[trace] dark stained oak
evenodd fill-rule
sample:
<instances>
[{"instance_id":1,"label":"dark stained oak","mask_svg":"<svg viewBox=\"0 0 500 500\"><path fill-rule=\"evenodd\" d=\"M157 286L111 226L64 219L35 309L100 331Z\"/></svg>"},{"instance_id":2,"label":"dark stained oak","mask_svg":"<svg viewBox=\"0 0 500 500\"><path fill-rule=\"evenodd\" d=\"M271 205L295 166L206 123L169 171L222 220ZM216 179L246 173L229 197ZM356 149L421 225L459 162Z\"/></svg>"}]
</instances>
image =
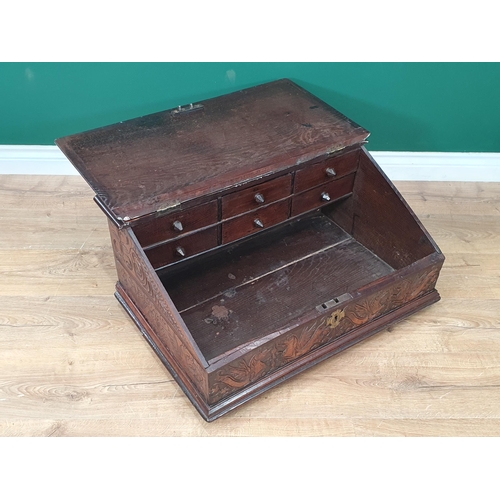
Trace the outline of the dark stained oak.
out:
<instances>
[{"instance_id":1,"label":"dark stained oak","mask_svg":"<svg viewBox=\"0 0 500 500\"><path fill-rule=\"evenodd\" d=\"M289 214L289 200L283 200L249 213L245 214L222 223L222 243L229 243L255 233L260 232L277 224L286 220Z\"/></svg>"},{"instance_id":2,"label":"dark stained oak","mask_svg":"<svg viewBox=\"0 0 500 500\"><path fill-rule=\"evenodd\" d=\"M299 165L313 158L339 150L365 140L370 133L289 80L280 80L202 102L203 107L201 111L177 117L168 110L90 131L58 139L57 144L95 191L102 202L114 216L135 218L162 209L178 206L184 202L217 192L227 187L276 172L295 164Z\"/></svg>"},{"instance_id":3,"label":"dark stained oak","mask_svg":"<svg viewBox=\"0 0 500 500\"><path fill-rule=\"evenodd\" d=\"M284 252L280 256L287 264L237 286L228 289L223 293L189 309L181 314L186 324L205 357L209 360L250 341L258 337L264 331L274 332L284 329L297 321L300 316L322 304L343 294L355 290L391 272L392 268L365 249L351 238L318 250L313 249L300 259L292 259ZM226 270L227 274L234 272L241 276L240 270L230 263ZM244 270L252 276L257 275L251 267ZM267 248L270 253L276 252L270 244ZM293 243L293 232L287 237Z\"/></svg>"},{"instance_id":4,"label":"dark stained oak","mask_svg":"<svg viewBox=\"0 0 500 500\"><path fill-rule=\"evenodd\" d=\"M218 219L218 209L217 200L188 209L172 213L156 218L149 222L135 226L134 231L139 241L143 247L146 247L157 244L166 240L176 238L192 231L217 223Z\"/></svg>"},{"instance_id":5,"label":"dark stained oak","mask_svg":"<svg viewBox=\"0 0 500 500\"><path fill-rule=\"evenodd\" d=\"M436 246L425 229L415 216L406 202L394 188L392 184L377 168L369 153L363 148L361 152L359 169L356 176L352 206L353 221L352 234L357 240L378 255L394 268L399 269L409 265L436 251Z\"/></svg>"},{"instance_id":6,"label":"dark stained oak","mask_svg":"<svg viewBox=\"0 0 500 500\"><path fill-rule=\"evenodd\" d=\"M307 168L297 171L295 176L294 187L295 194L304 191L338 178L340 178L357 170L360 152L359 149L345 154L324 159L307 166Z\"/></svg>"},{"instance_id":7,"label":"dark stained oak","mask_svg":"<svg viewBox=\"0 0 500 500\"><path fill-rule=\"evenodd\" d=\"M258 237L241 240L225 247L205 254L189 262L182 262L159 271L159 276L167 291L180 312L197 304L224 293L276 270L291 262L300 260L311 254L351 238L327 217L317 211L260 233Z\"/></svg>"},{"instance_id":8,"label":"dark stained oak","mask_svg":"<svg viewBox=\"0 0 500 500\"><path fill-rule=\"evenodd\" d=\"M334 201L351 193L353 188L355 174L351 174L338 180L334 180L311 189L305 192L295 195L292 199L292 207L291 211L292 217L314 209L325 206Z\"/></svg>"},{"instance_id":9,"label":"dark stained oak","mask_svg":"<svg viewBox=\"0 0 500 500\"><path fill-rule=\"evenodd\" d=\"M187 259L212 248L216 247L218 242L217 229L214 227L190 235L181 237L177 239L169 241L146 251L145 253L154 268L157 269L172 263Z\"/></svg>"},{"instance_id":10,"label":"dark stained oak","mask_svg":"<svg viewBox=\"0 0 500 500\"><path fill-rule=\"evenodd\" d=\"M95 191L95 201L107 216L118 279L115 295L184 393L205 420L212 421L280 383L440 299L435 287L445 257L410 208L363 146L369 132L288 80L281 80L174 110L165 111L65 138L56 142Z\"/></svg>"},{"instance_id":11,"label":"dark stained oak","mask_svg":"<svg viewBox=\"0 0 500 500\"><path fill-rule=\"evenodd\" d=\"M273 351L269 346L229 365L223 373L219 364L209 365L210 375L226 391L226 382L237 386L253 373L245 367L269 369L269 381L257 380L246 392L236 388L216 405L224 412L226 400L239 407L213 422L205 423L113 294L117 277L106 218L92 200L92 191L80 176L0 175L0 196L2 201L0 251L1 294L0 335L0 436L324 436L500 436L500 341L500 183L399 181L395 185L447 257L437 283L442 300L389 326L386 314L379 319L380 333L323 361L322 356L331 344L321 345L300 359L306 369L299 375L297 365L291 362L273 370L272 355L277 354L274 367L286 360L294 345L300 348L298 331L291 332L286 349ZM214 251L250 244L253 236ZM345 334L335 340L338 349L351 343ZM376 324L372 320L363 327L372 333ZM256 247L261 259L266 257L265 247ZM320 329L310 342L323 340ZM193 260L174 265L190 268ZM279 226L259 235L259 241ZM321 361L310 369L313 356ZM311 223L309 240L316 228ZM361 330L350 331L357 339ZM429 301L429 293L418 300ZM393 313L403 314L403 307Z\"/></svg>"},{"instance_id":12,"label":"dark stained oak","mask_svg":"<svg viewBox=\"0 0 500 500\"><path fill-rule=\"evenodd\" d=\"M291 194L292 184L292 176L289 174L267 181L265 181L257 185L222 197L221 201L222 207L222 219L229 218L258 208L287 197Z\"/></svg>"},{"instance_id":13,"label":"dark stained oak","mask_svg":"<svg viewBox=\"0 0 500 500\"><path fill-rule=\"evenodd\" d=\"M366 295L360 300L352 300L342 304L342 308L311 320L278 335L271 335L259 342L246 346L232 359L217 360L209 368L209 401L212 405L213 419L219 412L241 403L238 399L248 398L249 393L262 390L262 384L259 380L266 376L266 386L273 386L294 373L299 372L324 359L368 337L419 309L427 306L439 300L439 294L430 288L438 270L431 273L409 275L395 285ZM233 396L233 400L227 400L228 396Z\"/></svg>"}]
</instances>

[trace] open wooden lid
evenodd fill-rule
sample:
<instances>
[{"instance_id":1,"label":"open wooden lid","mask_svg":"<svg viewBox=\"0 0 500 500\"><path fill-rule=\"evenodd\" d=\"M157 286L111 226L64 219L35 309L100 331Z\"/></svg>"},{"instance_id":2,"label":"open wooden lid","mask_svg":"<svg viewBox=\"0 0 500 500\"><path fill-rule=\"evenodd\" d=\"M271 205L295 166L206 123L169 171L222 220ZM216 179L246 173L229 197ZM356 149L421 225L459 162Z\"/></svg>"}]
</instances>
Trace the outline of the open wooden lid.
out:
<instances>
[{"instance_id":1,"label":"open wooden lid","mask_svg":"<svg viewBox=\"0 0 500 500\"><path fill-rule=\"evenodd\" d=\"M59 139L55 142L96 193L98 199L117 220L134 219L154 212L172 209L190 200L209 195L256 178L272 174L322 155L334 152L364 141L369 136L368 132L325 103L292 82L284 79L208 100L178 109L164 111Z\"/></svg>"}]
</instances>

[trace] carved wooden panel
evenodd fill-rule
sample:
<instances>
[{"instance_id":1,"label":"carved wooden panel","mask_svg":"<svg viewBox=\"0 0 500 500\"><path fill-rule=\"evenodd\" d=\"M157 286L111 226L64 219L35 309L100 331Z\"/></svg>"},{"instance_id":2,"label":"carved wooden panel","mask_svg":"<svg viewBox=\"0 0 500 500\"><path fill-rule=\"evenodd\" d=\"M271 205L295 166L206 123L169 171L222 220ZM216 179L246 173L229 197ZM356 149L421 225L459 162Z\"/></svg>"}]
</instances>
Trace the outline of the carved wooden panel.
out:
<instances>
[{"instance_id":1,"label":"carved wooden panel","mask_svg":"<svg viewBox=\"0 0 500 500\"><path fill-rule=\"evenodd\" d=\"M165 292L160 289L161 285L155 274L150 271L145 264L145 257L141 255L126 229L119 230L110 223L109 225L119 281L152 327L163 345L178 362L192 382L206 398L208 392L206 371L198 359L198 354L192 346L185 339L186 334L176 320L169 306L163 299Z\"/></svg>"},{"instance_id":2,"label":"carved wooden panel","mask_svg":"<svg viewBox=\"0 0 500 500\"><path fill-rule=\"evenodd\" d=\"M209 403L213 404L230 395L317 348L337 339L346 333L433 290L438 277L441 263L437 263L431 269L427 269L361 299L334 310L265 344L243 355L222 368L209 375Z\"/></svg>"}]
</instances>

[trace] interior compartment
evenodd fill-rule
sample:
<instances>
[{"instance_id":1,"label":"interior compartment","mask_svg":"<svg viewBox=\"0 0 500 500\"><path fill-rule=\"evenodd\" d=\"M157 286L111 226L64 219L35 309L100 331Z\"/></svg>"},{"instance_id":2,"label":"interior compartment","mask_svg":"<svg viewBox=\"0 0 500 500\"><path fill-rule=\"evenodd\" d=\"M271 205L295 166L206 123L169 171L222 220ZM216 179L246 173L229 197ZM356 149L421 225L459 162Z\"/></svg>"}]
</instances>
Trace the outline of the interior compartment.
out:
<instances>
[{"instance_id":1,"label":"interior compartment","mask_svg":"<svg viewBox=\"0 0 500 500\"><path fill-rule=\"evenodd\" d=\"M393 271L391 267L362 245L321 212L317 211L234 244L160 271L159 276L204 356L210 360L264 335L289 327L304 314L326 302L357 289Z\"/></svg>"},{"instance_id":2,"label":"interior compartment","mask_svg":"<svg viewBox=\"0 0 500 500\"><path fill-rule=\"evenodd\" d=\"M289 220L267 230L158 270L158 275L198 346L207 360L212 360L263 336L291 328L324 303L355 291L368 284L413 263L434 251L432 244L399 195L394 192L384 177L375 167L364 150L360 156L359 170L350 185L353 194L327 206Z\"/></svg>"}]
</instances>

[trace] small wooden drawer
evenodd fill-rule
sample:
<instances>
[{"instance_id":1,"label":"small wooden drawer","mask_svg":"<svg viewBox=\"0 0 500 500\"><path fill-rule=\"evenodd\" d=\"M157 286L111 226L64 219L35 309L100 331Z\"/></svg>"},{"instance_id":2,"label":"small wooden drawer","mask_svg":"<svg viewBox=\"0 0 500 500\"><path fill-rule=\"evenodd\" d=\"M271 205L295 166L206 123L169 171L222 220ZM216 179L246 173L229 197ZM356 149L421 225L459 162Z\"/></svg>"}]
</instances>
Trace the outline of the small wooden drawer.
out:
<instances>
[{"instance_id":1,"label":"small wooden drawer","mask_svg":"<svg viewBox=\"0 0 500 500\"><path fill-rule=\"evenodd\" d=\"M354 182L355 174L353 173L338 180L332 181L295 196L292 199L292 216L300 215L300 214L327 204L335 200L352 192Z\"/></svg>"},{"instance_id":2,"label":"small wooden drawer","mask_svg":"<svg viewBox=\"0 0 500 500\"><path fill-rule=\"evenodd\" d=\"M243 190L222 197L222 215L223 219L235 216L274 202L291 195L292 186L291 175L285 175Z\"/></svg>"},{"instance_id":3,"label":"small wooden drawer","mask_svg":"<svg viewBox=\"0 0 500 500\"><path fill-rule=\"evenodd\" d=\"M169 241L164 244L155 247L145 252L152 265L155 269L159 268L171 263L179 261L215 247L218 246L217 227L213 227L188 236Z\"/></svg>"},{"instance_id":4,"label":"small wooden drawer","mask_svg":"<svg viewBox=\"0 0 500 500\"><path fill-rule=\"evenodd\" d=\"M244 237L274 225L287 219L289 212L289 200L284 200L261 209L241 216L233 219L222 224L222 243L224 244Z\"/></svg>"},{"instance_id":5,"label":"small wooden drawer","mask_svg":"<svg viewBox=\"0 0 500 500\"><path fill-rule=\"evenodd\" d=\"M311 165L297 172L295 176L294 187L294 192L298 193L346 175L356 170L359 156L359 151L354 151L343 155L327 159Z\"/></svg>"},{"instance_id":6,"label":"small wooden drawer","mask_svg":"<svg viewBox=\"0 0 500 500\"><path fill-rule=\"evenodd\" d=\"M169 214L155 219L150 222L135 227L134 232L142 247L146 247L170 239L175 238L183 234L218 222L217 205L217 200L185 210Z\"/></svg>"}]
</instances>

